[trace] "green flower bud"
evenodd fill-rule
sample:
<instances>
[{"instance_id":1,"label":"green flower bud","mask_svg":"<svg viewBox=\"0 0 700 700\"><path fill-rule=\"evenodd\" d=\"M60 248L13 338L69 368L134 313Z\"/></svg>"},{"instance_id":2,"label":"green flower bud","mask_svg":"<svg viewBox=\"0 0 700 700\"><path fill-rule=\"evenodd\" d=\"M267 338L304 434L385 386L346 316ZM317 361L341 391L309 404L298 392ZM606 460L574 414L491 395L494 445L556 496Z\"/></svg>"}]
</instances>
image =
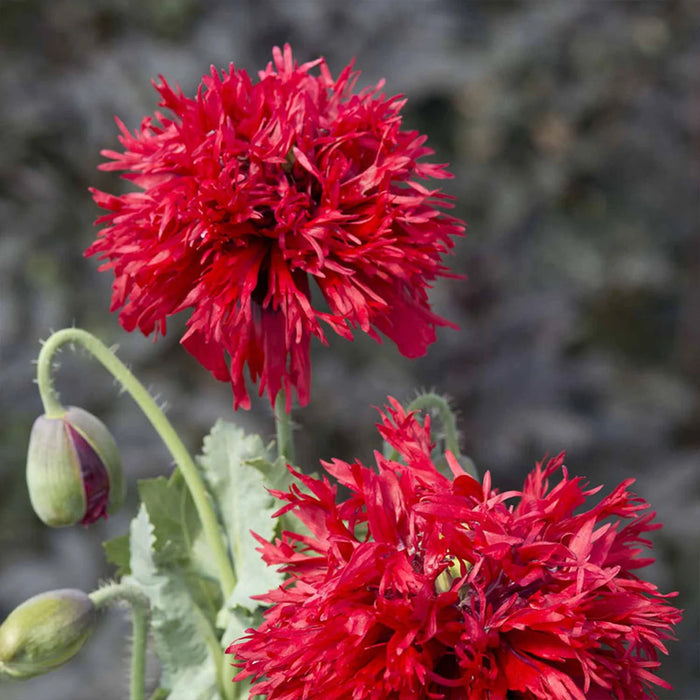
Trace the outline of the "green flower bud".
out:
<instances>
[{"instance_id":1,"label":"green flower bud","mask_svg":"<svg viewBox=\"0 0 700 700\"><path fill-rule=\"evenodd\" d=\"M62 665L77 653L89 637L95 624L96 610L89 596L80 590L62 589L40 594L29 599L14 609L0 626L0 670L16 678L25 678L48 672Z\"/></svg>"},{"instance_id":2,"label":"green flower bud","mask_svg":"<svg viewBox=\"0 0 700 700\"><path fill-rule=\"evenodd\" d=\"M115 512L122 505L125 495L125 484L118 450L111 435L103 423L89 413L77 407L68 407L63 415L56 417L40 416L34 423L30 437L27 460L27 482L32 505L39 518L49 526L58 527L80 523L86 525Z\"/></svg>"}]
</instances>

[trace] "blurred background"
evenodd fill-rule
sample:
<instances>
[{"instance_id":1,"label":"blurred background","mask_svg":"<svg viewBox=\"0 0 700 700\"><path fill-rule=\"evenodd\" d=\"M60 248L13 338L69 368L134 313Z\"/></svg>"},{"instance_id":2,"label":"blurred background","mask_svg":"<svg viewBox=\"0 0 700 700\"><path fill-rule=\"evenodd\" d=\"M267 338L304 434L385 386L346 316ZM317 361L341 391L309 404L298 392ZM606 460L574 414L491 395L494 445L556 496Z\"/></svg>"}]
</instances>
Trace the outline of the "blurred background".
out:
<instances>
[{"instance_id":1,"label":"blurred background","mask_svg":"<svg viewBox=\"0 0 700 700\"><path fill-rule=\"evenodd\" d=\"M157 342L124 332L108 311L112 278L81 254L95 235L92 224L98 213L86 189L91 185L114 192L122 187L115 174L98 173L99 150L117 147L114 113L132 129L157 105L150 80L161 73L191 95L210 64L224 68L230 61L254 74L268 62L272 45L290 41L300 62L324 55L335 75L354 56L365 86L386 77L386 92L406 94L405 125L428 133L438 161L449 161L455 177L445 188L457 197L457 214L470 225L449 264L467 280L439 282L431 295L437 312L460 325L459 332L444 330L426 357L414 362L402 358L392 344L378 345L366 338L313 345L313 403L294 417L308 431L299 436L300 463L312 470L321 458L370 459L377 442L375 409L389 394L406 401L421 387L449 393L459 411L465 452L504 489L518 487L536 460L566 450L569 470L609 489L627 476L637 477L636 491L652 503L665 527L654 535L656 563L647 573L664 591L677 590L685 618L660 674L676 687L662 698L699 699L700 509L700 2L397 0L255 0L0 0L0 222L0 618L29 596L47 589L77 587L89 591L110 575L99 542L124 531L135 510L135 479L170 472L169 456L129 398L120 393L95 361L65 351L57 382L66 403L81 406L101 417L116 435L130 483L130 499L122 513L89 529L48 531L31 512L23 474L28 431L41 409L31 362L49 331L75 323L120 346L120 357L170 406L169 415L193 451L219 415L272 436L270 408L259 401L251 412L233 413L230 388L214 381L178 344L182 318ZM127 696L126 620L111 612L81 655L58 672L26 683L0 682L0 697L7 700L117 700Z\"/></svg>"}]
</instances>

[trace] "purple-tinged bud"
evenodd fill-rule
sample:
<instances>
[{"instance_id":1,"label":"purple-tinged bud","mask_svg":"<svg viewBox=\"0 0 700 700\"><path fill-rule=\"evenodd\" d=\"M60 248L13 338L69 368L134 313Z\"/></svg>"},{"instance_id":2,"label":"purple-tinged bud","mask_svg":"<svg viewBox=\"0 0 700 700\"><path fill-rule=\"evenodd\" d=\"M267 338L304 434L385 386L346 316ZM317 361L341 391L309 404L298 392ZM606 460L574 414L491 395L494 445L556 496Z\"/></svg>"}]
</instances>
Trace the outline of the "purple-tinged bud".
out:
<instances>
[{"instance_id":1,"label":"purple-tinged bud","mask_svg":"<svg viewBox=\"0 0 700 700\"><path fill-rule=\"evenodd\" d=\"M86 525L115 512L122 504L125 494L125 484L118 450L112 436L102 422L88 412L76 407L69 407L58 417L40 416L34 423L30 437L27 460L27 482L32 505L39 518L49 526L58 527L79 523Z\"/></svg>"},{"instance_id":2,"label":"purple-tinged bud","mask_svg":"<svg viewBox=\"0 0 700 700\"><path fill-rule=\"evenodd\" d=\"M75 655L85 643L94 628L96 616L96 609L90 597L80 590L62 589L40 594L29 599L14 609L0 626L0 670L16 678L26 678L51 671L63 664Z\"/></svg>"}]
</instances>

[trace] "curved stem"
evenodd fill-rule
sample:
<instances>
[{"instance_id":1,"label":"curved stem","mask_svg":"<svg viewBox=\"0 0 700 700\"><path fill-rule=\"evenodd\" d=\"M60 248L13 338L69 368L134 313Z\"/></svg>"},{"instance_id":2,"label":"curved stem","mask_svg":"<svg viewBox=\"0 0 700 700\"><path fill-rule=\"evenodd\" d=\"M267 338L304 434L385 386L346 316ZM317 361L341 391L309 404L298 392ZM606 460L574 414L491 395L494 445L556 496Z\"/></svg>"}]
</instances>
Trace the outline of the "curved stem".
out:
<instances>
[{"instance_id":1,"label":"curved stem","mask_svg":"<svg viewBox=\"0 0 700 700\"><path fill-rule=\"evenodd\" d=\"M292 423L290 414L286 411L286 396L285 391L281 388L276 397L274 407L274 414L276 430L277 446L279 456L289 463L294 464L295 454Z\"/></svg>"},{"instance_id":2,"label":"curved stem","mask_svg":"<svg viewBox=\"0 0 700 700\"><path fill-rule=\"evenodd\" d=\"M108 605L123 601L129 603L132 608L132 642L130 688L130 700L145 700L145 665L147 641L147 628L149 613L149 603L147 598L137 589L127 584L112 583L105 586L90 594L90 598L98 610Z\"/></svg>"},{"instance_id":3,"label":"curved stem","mask_svg":"<svg viewBox=\"0 0 700 700\"><path fill-rule=\"evenodd\" d=\"M441 420L445 437L445 446L458 460L460 456L460 452L456 419L454 414L451 409L447 400L442 396L432 392L419 395L408 405L407 411L424 410L424 411L437 410Z\"/></svg>"},{"instance_id":4,"label":"curved stem","mask_svg":"<svg viewBox=\"0 0 700 700\"><path fill-rule=\"evenodd\" d=\"M53 387L51 376L51 364L53 356L62 345L76 342L93 355L117 380L140 407L166 445L183 476L191 494L201 522L205 536L213 554L219 573L219 579L225 601L235 586L235 575L220 533L219 524L200 474L186 448L161 409L145 388L109 348L88 332L77 328L67 328L53 334L43 345L38 359L37 380L43 404L48 417L61 416L64 410Z\"/></svg>"},{"instance_id":5,"label":"curved stem","mask_svg":"<svg viewBox=\"0 0 700 700\"><path fill-rule=\"evenodd\" d=\"M146 595L136 587L130 584L113 582L108 583L89 594L90 599L97 610L100 610L108 606L121 602L126 602L133 607L141 606L148 609L149 605L149 601Z\"/></svg>"},{"instance_id":6,"label":"curved stem","mask_svg":"<svg viewBox=\"0 0 700 700\"><path fill-rule=\"evenodd\" d=\"M461 454L459 446L459 441L456 418L448 402L444 397L432 392L418 395L407 407L407 412L419 410L426 411L436 410L440 417L444 433L445 447L471 476L478 480L478 470L471 459ZM400 457L400 453L385 442L384 447L384 456L393 461L397 461Z\"/></svg>"}]
</instances>

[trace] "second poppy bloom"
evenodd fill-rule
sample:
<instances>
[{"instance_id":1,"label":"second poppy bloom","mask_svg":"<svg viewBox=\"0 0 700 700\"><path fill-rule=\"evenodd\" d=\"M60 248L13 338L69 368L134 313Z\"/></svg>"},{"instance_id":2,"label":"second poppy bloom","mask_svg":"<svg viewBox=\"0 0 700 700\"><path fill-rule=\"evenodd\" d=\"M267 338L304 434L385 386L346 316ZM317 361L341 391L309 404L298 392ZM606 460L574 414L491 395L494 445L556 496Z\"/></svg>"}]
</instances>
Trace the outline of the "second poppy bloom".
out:
<instances>
[{"instance_id":1,"label":"second poppy bloom","mask_svg":"<svg viewBox=\"0 0 700 700\"><path fill-rule=\"evenodd\" d=\"M442 212L450 198L422 182L450 177L444 166L421 160L432 152L418 132L401 130L402 99L381 94L381 85L353 93L358 74L349 65L333 80L324 59L297 65L288 46L273 51L273 60L255 81L235 67L205 75L195 98L188 98L162 80L155 85L172 117L157 112L133 135L121 123L123 152L103 151L110 160L101 169L122 171L141 190L117 196L93 190L95 201L109 212L97 222L105 225L86 255L98 255L115 274L112 309L120 309L120 320L125 329L165 333L167 317L188 308L192 311L182 343L217 378L232 383L236 406L249 407L244 368L272 401L283 387L289 400L294 388L302 405L309 401L309 342L312 335L325 341L323 324L349 339L355 327L377 339L380 332L394 341L404 356L421 356L435 339L435 326L450 325L431 311L426 293L431 281L448 273L440 260L463 230L462 222ZM321 290L319 299L312 297L312 281Z\"/></svg>"},{"instance_id":2,"label":"second poppy bloom","mask_svg":"<svg viewBox=\"0 0 700 700\"><path fill-rule=\"evenodd\" d=\"M326 480L300 475L289 492L274 492L285 504L278 514L291 510L307 528L308 535L285 531L275 542L260 541L264 560L289 575L284 585L258 598L271 605L262 624L227 650L241 660L239 677L253 680L251 694L274 700L315 697L339 700L422 698L450 700L593 700L655 697L651 686L671 687L656 674L664 644L681 615L656 588L634 572L653 561L642 555L647 532L657 528L647 503L629 491L630 479L598 501L580 479L569 477L560 457L531 471L521 491L499 492L492 488L489 473L479 484L448 455L454 481L438 473L432 461L430 428L392 402L379 429L384 439L402 456L403 464L376 454L377 470L336 460L323 466L349 493L338 503L337 489Z\"/></svg>"}]
</instances>

